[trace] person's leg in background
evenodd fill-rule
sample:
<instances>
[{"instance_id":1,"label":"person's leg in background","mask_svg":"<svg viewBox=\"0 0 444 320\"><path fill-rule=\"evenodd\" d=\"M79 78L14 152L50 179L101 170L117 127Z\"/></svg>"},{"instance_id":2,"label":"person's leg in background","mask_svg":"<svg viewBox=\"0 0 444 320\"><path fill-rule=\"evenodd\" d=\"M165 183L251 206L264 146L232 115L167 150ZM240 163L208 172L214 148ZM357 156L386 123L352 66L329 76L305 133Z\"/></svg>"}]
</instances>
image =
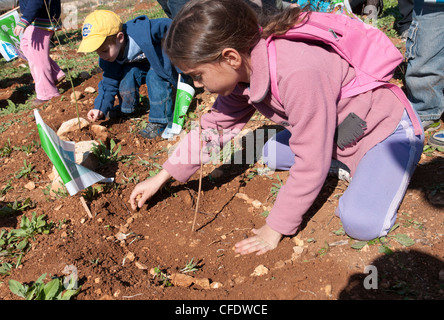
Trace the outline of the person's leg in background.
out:
<instances>
[{"instance_id":1,"label":"person's leg in background","mask_svg":"<svg viewBox=\"0 0 444 320\"><path fill-rule=\"evenodd\" d=\"M414 3L414 0L398 0L398 8L401 15L401 19L396 23L396 28L402 40L406 41L408 32L412 19L412 15Z\"/></svg>"},{"instance_id":2,"label":"person's leg in background","mask_svg":"<svg viewBox=\"0 0 444 320\"><path fill-rule=\"evenodd\" d=\"M405 85L408 97L414 108L417 112L423 125L425 131L433 131L439 129L440 125L440 119L444 112L444 23L444 4L432 4L426 3L422 0L416 0L406 43L406 51L407 67L405 77Z\"/></svg>"},{"instance_id":3,"label":"person's leg in background","mask_svg":"<svg viewBox=\"0 0 444 320\"><path fill-rule=\"evenodd\" d=\"M131 114L135 112L138 105L140 96L139 93L139 89L145 82L147 75L149 65L140 63L131 63L124 65L124 78L120 81L119 90L119 94L121 103L120 106L120 111L124 114Z\"/></svg>"},{"instance_id":4,"label":"person's leg in background","mask_svg":"<svg viewBox=\"0 0 444 320\"><path fill-rule=\"evenodd\" d=\"M148 91L148 96L150 105L149 118L149 123L140 133L144 138L152 139L161 135L168 123L172 120L174 108L173 107L173 87L169 82L158 76L154 70L150 69L147 74L146 80Z\"/></svg>"},{"instance_id":5,"label":"person's leg in background","mask_svg":"<svg viewBox=\"0 0 444 320\"><path fill-rule=\"evenodd\" d=\"M65 74L63 72L54 60L49 56L50 46L50 42L53 32L38 28L31 25L25 29L21 42L21 49L28 61L31 73L35 83L36 99L35 104L43 103L49 100L53 97L60 95L56 86L57 80L63 78Z\"/></svg>"}]
</instances>

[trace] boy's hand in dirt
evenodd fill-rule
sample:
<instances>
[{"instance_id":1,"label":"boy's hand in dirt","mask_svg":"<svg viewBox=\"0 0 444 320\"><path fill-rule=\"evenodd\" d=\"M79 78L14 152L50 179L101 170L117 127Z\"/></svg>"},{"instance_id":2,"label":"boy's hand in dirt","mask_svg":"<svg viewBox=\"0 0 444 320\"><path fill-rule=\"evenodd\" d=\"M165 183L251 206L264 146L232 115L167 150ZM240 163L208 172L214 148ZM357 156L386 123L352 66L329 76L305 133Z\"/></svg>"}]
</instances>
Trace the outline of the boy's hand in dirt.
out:
<instances>
[{"instance_id":1,"label":"boy's hand in dirt","mask_svg":"<svg viewBox=\"0 0 444 320\"><path fill-rule=\"evenodd\" d=\"M272 229L266 224L259 229L253 229L252 232L256 235L246 239L239 242L235 244L235 252L239 253L243 255L255 252L259 255L264 253L277 247L278 244L282 237L282 234Z\"/></svg>"},{"instance_id":2,"label":"boy's hand in dirt","mask_svg":"<svg viewBox=\"0 0 444 320\"><path fill-rule=\"evenodd\" d=\"M163 169L156 175L142 182L138 183L132 192L130 196L130 203L133 210L137 208L141 208L145 202L155 194L171 177L171 176L167 171Z\"/></svg>"},{"instance_id":3,"label":"boy's hand in dirt","mask_svg":"<svg viewBox=\"0 0 444 320\"><path fill-rule=\"evenodd\" d=\"M95 109L93 109L88 112L87 116L89 120L94 122L98 120L99 120L104 117L104 115L102 111Z\"/></svg>"}]
</instances>

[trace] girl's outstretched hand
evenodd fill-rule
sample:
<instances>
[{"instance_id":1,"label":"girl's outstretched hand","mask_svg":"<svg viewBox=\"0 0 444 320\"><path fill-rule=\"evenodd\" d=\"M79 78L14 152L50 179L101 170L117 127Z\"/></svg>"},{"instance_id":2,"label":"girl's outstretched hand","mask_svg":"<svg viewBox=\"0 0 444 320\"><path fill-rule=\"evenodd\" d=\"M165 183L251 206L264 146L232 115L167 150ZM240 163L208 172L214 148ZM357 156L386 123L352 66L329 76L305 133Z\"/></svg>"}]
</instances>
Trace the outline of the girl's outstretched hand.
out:
<instances>
[{"instance_id":1,"label":"girl's outstretched hand","mask_svg":"<svg viewBox=\"0 0 444 320\"><path fill-rule=\"evenodd\" d=\"M253 229L252 232L256 235L236 243L235 248L235 252L239 253L243 255L255 252L259 255L276 248L282 236L279 232L275 231L266 224L259 229Z\"/></svg>"},{"instance_id":2,"label":"girl's outstretched hand","mask_svg":"<svg viewBox=\"0 0 444 320\"><path fill-rule=\"evenodd\" d=\"M132 192L130 196L130 203L133 210L142 207L144 203L156 193L171 177L171 176L167 171L163 169L157 175L153 176L142 182L138 183Z\"/></svg>"}]
</instances>

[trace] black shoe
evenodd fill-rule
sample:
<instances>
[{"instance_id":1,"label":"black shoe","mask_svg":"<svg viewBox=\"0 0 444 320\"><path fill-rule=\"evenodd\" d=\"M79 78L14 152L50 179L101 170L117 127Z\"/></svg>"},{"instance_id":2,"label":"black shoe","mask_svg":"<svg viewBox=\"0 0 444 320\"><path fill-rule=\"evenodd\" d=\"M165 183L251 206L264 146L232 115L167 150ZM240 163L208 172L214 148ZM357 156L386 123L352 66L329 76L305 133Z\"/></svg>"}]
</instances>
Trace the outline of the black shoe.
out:
<instances>
[{"instance_id":1,"label":"black shoe","mask_svg":"<svg viewBox=\"0 0 444 320\"><path fill-rule=\"evenodd\" d=\"M149 139L153 139L161 135L165 129L166 128L166 124L158 123L151 123L151 122L143 129L138 133L143 137Z\"/></svg>"}]
</instances>

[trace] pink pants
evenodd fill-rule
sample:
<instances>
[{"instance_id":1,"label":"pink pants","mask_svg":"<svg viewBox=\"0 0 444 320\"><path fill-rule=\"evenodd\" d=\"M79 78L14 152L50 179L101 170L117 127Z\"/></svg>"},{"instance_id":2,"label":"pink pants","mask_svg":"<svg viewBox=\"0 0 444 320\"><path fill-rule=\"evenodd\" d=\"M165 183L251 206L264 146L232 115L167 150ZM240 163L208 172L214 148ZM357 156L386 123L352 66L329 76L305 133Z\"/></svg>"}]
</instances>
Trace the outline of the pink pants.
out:
<instances>
[{"instance_id":1,"label":"pink pants","mask_svg":"<svg viewBox=\"0 0 444 320\"><path fill-rule=\"evenodd\" d=\"M20 47L28 62L32 76L34 80L37 99L43 100L47 100L60 95L55 84L57 80L64 76L64 73L56 63L49 55L50 47L50 41L53 31L46 30L29 25L25 30L22 38Z\"/></svg>"}]
</instances>

